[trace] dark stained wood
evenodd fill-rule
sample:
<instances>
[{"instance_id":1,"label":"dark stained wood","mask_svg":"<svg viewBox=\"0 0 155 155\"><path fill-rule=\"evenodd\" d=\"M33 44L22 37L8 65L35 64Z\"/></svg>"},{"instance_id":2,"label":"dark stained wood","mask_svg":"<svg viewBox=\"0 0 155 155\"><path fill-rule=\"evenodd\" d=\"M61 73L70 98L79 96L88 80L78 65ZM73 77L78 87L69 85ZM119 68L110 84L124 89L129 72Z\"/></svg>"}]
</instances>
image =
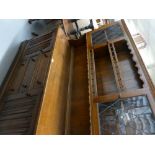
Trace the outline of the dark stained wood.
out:
<instances>
[{"instance_id":1,"label":"dark stained wood","mask_svg":"<svg viewBox=\"0 0 155 155\"><path fill-rule=\"evenodd\" d=\"M0 112L0 134L34 134L41 100L44 87L47 75L48 68L50 63L50 60L52 55L52 48L51 44L54 44L55 32L51 32L51 33L37 37L28 41L22 44L18 52L18 56L19 55L17 60L15 60L15 65L11 68L12 72L8 75L8 79L6 80L2 90L0 102L1 107ZM46 50L46 53L43 53L42 50L50 46L51 50ZM49 41L44 41L46 39Z\"/></svg>"}]
</instances>

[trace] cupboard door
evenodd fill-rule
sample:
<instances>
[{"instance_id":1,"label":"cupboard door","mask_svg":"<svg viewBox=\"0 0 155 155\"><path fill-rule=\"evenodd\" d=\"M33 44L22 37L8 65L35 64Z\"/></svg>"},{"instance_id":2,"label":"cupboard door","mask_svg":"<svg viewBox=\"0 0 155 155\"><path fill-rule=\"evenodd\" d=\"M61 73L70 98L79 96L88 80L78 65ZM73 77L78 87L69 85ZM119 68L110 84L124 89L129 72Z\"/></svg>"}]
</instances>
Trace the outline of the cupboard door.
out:
<instances>
[{"instance_id":1,"label":"cupboard door","mask_svg":"<svg viewBox=\"0 0 155 155\"><path fill-rule=\"evenodd\" d=\"M40 103L42 98L44 86L45 86L48 69L51 59L52 53L52 49L54 42L55 36L55 32L51 32L51 33L41 36L35 38L28 41L25 48L20 50L21 56L16 65L12 75L7 85L1 100L0 119L0 134L34 134L35 130L35 126L37 122L37 116L39 111Z\"/></svg>"},{"instance_id":2,"label":"cupboard door","mask_svg":"<svg viewBox=\"0 0 155 155\"><path fill-rule=\"evenodd\" d=\"M155 119L151 109L150 104L148 98L144 95L139 95L141 96L136 96L124 98L122 99L118 99L112 102L106 103L99 103L98 106L99 115L98 116L99 118L100 134L117 135L117 134L122 135L138 135L155 134Z\"/></svg>"}]
</instances>

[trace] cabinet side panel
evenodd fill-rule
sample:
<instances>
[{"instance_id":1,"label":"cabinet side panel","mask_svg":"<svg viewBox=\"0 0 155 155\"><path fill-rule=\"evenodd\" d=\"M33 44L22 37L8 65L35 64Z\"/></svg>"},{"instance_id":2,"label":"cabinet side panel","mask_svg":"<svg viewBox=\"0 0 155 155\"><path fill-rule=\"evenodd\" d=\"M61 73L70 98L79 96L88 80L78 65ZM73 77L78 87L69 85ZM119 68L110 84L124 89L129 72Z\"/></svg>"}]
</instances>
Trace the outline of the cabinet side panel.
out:
<instances>
[{"instance_id":1,"label":"cabinet side panel","mask_svg":"<svg viewBox=\"0 0 155 155\"><path fill-rule=\"evenodd\" d=\"M59 28L57 35L53 53L52 62L49 71L42 103L42 105L40 113L37 127L36 134L64 134L65 130L65 120L66 112L67 96L69 77L70 56L71 52L70 47L68 41L65 36L63 31Z\"/></svg>"}]
</instances>

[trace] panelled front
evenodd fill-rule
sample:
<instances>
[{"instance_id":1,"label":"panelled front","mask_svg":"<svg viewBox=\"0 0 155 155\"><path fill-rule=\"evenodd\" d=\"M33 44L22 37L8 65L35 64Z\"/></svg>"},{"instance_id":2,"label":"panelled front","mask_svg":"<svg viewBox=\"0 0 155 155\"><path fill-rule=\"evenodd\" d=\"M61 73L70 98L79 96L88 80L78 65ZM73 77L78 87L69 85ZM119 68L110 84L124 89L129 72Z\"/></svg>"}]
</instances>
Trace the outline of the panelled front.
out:
<instances>
[{"instance_id":1,"label":"panelled front","mask_svg":"<svg viewBox=\"0 0 155 155\"><path fill-rule=\"evenodd\" d=\"M34 134L35 130L35 126L37 121L37 117L39 110L40 104L42 97L43 89L45 84L48 71L48 67L51 61L52 49L54 43L55 37L55 32L51 32L51 33L41 36L35 38L28 41L27 42L25 47L20 49L21 56L18 61L12 74L7 85L1 100L0 119L0 134ZM20 46L22 47L24 43Z\"/></svg>"}]
</instances>

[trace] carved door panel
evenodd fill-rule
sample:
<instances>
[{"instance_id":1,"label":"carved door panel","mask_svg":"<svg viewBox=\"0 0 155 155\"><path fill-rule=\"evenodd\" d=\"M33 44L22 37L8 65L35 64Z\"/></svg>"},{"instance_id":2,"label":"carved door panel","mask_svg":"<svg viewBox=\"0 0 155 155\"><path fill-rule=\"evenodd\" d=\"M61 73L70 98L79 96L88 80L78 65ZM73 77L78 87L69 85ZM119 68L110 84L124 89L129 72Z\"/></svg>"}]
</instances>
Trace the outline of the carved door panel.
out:
<instances>
[{"instance_id":1,"label":"carved door panel","mask_svg":"<svg viewBox=\"0 0 155 155\"><path fill-rule=\"evenodd\" d=\"M16 65L12 75L7 85L1 100L0 119L0 134L34 134L35 130L35 125L37 121L37 115L39 111L40 104L42 97L44 86L45 86L48 69L51 59L52 53L52 49L54 42L55 36L55 32L50 33L28 41L26 47L20 51L22 54Z\"/></svg>"}]
</instances>

